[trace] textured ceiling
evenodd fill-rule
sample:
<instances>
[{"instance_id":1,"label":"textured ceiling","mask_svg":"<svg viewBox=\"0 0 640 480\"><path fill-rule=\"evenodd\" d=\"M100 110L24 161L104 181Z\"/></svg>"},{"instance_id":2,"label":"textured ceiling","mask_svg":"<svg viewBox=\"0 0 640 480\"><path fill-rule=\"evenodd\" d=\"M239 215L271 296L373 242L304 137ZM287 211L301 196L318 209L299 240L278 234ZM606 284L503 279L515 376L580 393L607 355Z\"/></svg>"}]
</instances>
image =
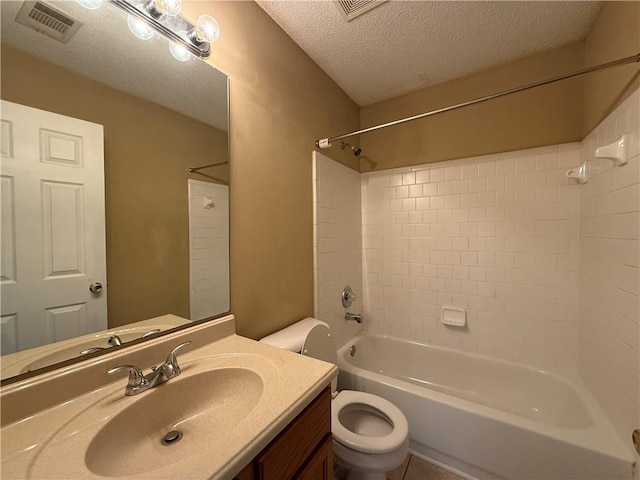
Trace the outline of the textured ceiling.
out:
<instances>
[{"instance_id":1,"label":"textured ceiling","mask_svg":"<svg viewBox=\"0 0 640 480\"><path fill-rule=\"evenodd\" d=\"M14 21L23 1L0 1L1 31L2 42L117 89L158 104L225 131L228 129L227 88L226 76L203 61L192 59L185 63L174 60L168 49L168 41L158 36L145 42L136 38L128 30L125 14L115 7L105 4L95 11L87 10L74 1L61 1L49 2L58 9L84 23L66 45L58 42Z\"/></svg>"},{"instance_id":2,"label":"textured ceiling","mask_svg":"<svg viewBox=\"0 0 640 480\"><path fill-rule=\"evenodd\" d=\"M347 23L341 16L333 2L327 1L273 1L257 0L259 4L359 106L365 106L408 92L444 82L537 53L582 40L595 19L600 7L600 2L567 1L563 2L531 1L389 1Z\"/></svg>"}]
</instances>

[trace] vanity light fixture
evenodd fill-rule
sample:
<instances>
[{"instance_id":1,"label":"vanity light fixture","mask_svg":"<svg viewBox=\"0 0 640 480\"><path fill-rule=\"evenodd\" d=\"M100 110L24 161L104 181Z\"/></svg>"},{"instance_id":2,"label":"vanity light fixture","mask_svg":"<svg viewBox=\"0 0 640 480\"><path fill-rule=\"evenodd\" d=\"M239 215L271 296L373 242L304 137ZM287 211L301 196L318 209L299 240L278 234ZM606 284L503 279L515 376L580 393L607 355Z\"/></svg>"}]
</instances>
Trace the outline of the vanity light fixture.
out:
<instances>
[{"instance_id":1,"label":"vanity light fixture","mask_svg":"<svg viewBox=\"0 0 640 480\"><path fill-rule=\"evenodd\" d=\"M111 4L119 8L128 14L127 22L132 33L140 39L150 39L153 35L154 31L161 34L169 40L171 54L180 61L187 61L193 56L204 59L209 58L211 54L211 44L220 37L220 28L216 20L211 15L199 15L195 25L180 15L183 0L106 0ZM103 0L76 0L83 6L94 9Z\"/></svg>"}]
</instances>

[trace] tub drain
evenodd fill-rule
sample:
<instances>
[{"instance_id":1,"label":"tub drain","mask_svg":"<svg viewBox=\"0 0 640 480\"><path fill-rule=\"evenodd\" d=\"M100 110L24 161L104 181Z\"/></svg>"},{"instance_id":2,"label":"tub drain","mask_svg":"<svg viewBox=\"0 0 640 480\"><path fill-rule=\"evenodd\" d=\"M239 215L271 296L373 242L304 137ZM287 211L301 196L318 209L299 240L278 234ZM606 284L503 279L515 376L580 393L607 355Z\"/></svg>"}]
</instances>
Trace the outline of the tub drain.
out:
<instances>
[{"instance_id":1,"label":"tub drain","mask_svg":"<svg viewBox=\"0 0 640 480\"><path fill-rule=\"evenodd\" d=\"M181 440L182 436L183 436L182 432L173 430L169 432L162 438L161 443L166 446L169 446L174 444Z\"/></svg>"}]
</instances>

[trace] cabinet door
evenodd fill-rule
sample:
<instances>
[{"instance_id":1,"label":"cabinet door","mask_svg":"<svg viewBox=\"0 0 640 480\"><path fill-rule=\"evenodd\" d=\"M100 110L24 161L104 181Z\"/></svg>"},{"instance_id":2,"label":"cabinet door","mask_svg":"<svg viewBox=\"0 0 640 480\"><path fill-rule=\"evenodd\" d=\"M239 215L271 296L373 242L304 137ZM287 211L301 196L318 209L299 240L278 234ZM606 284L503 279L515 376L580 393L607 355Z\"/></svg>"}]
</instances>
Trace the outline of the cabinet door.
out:
<instances>
[{"instance_id":1,"label":"cabinet door","mask_svg":"<svg viewBox=\"0 0 640 480\"><path fill-rule=\"evenodd\" d=\"M325 439L316 452L308 461L306 465L301 471L297 478L300 480L331 480L333 477L333 452L332 439L331 435L327 435Z\"/></svg>"},{"instance_id":2,"label":"cabinet door","mask_svg":"<svg viewBox=\"0 0 640 480\"><path fill-rule=\"evenodd\" d=\"M255 476L255 472L254 463L253 461L250 463L240 472L237 475L233 480L254 480Z\"/></svg>"},{"instance_id":3,"label":"cabinet door","mask_svg":"<svg viewBox=\"0 0 640 480\"><path fill-rule=\"evenodd\" d=\"M331 428L331 393L328 387L317 397L256 459L257 478L264 480L286 480L299 478L296 474L312 455L327 436L330 438Z\"/></svg>"}]
</instances>

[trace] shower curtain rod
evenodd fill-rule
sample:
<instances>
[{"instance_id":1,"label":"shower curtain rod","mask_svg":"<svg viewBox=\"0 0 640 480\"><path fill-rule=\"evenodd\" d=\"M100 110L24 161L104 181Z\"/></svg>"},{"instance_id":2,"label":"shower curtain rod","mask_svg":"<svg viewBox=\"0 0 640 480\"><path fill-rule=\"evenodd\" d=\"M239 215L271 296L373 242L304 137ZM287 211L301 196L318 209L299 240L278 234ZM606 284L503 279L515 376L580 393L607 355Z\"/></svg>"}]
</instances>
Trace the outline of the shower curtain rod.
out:
<instances>
[{"instance_id":1,"label":"shower curtain rod","mask_svg":"<svg viewBox=\"0 0 640 480\"><path fill-rule=\"evenodd\" d=\"M366 133L420 119L472 105L520 92L530 89L583 75L592 72L622 65L640 62L640 53L634 55L587 68L571 73L551 78L497 93L424 113L385 123L363 129L342 135L316 140L316 146L323 149L330 147L332 141L340 140L357 135Z\"/></svg>"},{"instance_id":2,"label":"shower curtain rod","mask_svg":"<svg viewBox=\"0 0 640 480\"><path fill-rule=\"evenodd\" d=\"M205 165L197 167L191 167L187 170L191 173L198 173L199 170L215 166L227 164L230 162L227 160L215 163Z\"/></svg>"},{"instance_id":3,"label":"shower curtain rod","mask_svg":"<svg viewBox=\"0 0 640 480\"><path fill-rule=\"evenodd\" d=\"M219 178L205 173L200 172L199 170L207 168L216 166L229 164L229 160L219 162L205 165L197 167L189 167L188 170L189 173L193 173L215 180L225 185L228 185L228 181Z\"/></svg>"}]
</instances>

